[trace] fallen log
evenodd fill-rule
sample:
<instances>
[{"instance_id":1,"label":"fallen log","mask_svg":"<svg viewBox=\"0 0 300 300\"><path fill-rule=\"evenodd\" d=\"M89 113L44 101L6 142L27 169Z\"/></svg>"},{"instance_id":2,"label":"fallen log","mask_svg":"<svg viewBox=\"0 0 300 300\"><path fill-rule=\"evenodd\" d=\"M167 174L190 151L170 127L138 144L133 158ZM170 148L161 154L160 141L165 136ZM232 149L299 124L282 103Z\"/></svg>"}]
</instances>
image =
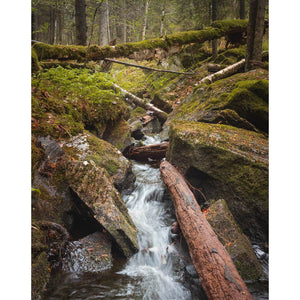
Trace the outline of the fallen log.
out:
<instances>
[{"instance_id":1,"label":"fallen log","mask_svg":"<svg viewBox=\"0 0 300 300\"><path fill-rule=\"evenodd\" d=\"M131 100L134 104L147 110L153 111L153 115L157 117L162 125L166 120L168 116L168 114L153 105L153 104L145 102L144 100L138 97L124 89L114 83L112 83L114 87L118 90L125 96L125 100L129 102L131 102L127 100Z\"/></svg>"},{"instance_id":2,"label":"fallen log","mask_svg":"<svg viewBox=\"0 0 300 300\"><path fill-rule=\"evenodd\" d=\"M112 59L105 58L104 61L106 61L114 63L123 64L123 65L135 67L151 71L162 72L171 73L187 75L199 75L191 72L182 72L170 70L160 69L153 68L145 66L129 63L116 60Z\"/></svg>"},{"instance_id":3,"label":"fallen log","mask_svg":"<svg viewBox=\"0 0 300 300\"><path fill-rule=\"evenodd\" d=\"M169 142L164 142L164 143L149 145L150 146L145 146L135 147L129 150L128 154L126 154L127 157L133 159L145 161L149 158L151 159L160 160L165 157L169 144Z\"/></svg>"},{"instance_id":4,"label":"fallen log","mask_svg":"<svg viewBox=\"0 0 300 300\"><path fill-rule=\"evenodd\" d=\"M174 46L179 46L192 43L202 43L206 41L219 38L238 28L247 28L247 21L243 20L225 20L221 21L215 22L215 28L204 29L206 30L180 32L160 38L156 38L137 42L133 42L122 44L118 44L114 46L101 46L93 45L89 46L69 45L51 45L44 43L34 43L33 47L37 54L40 61L48 59L71 60L87 61L92 60L96 61L108 58L128 57L132 54L145 50L150 50L154 53L158 49L163 49L167 51Z\"/></svg>"},{"instance_id":5,"label":"fallen log","mask_svg":"<svg viewBox=\"0 0 300 300\"><path fill-rule=\"evenodd\" d=\"M201 281L203 287L208 299L213 300L217 299L221 300L228 299L253 299L246 286L235 267L229 255L223 246L207 221L195 199L193 194L186 183L182 175L178 172L176 168L166 161L161 163L160 168L163 180L167 186L175 207L176 215L181 230L186 240L192 260Z\"/></svg>"},{"instance_id":6,"label":"fallen log","mask_svg":"<svg viewBox=\"0 0 300 300\"><path fill-rule=\"evenodd\" d=\"M195 86L199 86L197 85L204 83L209 84L217 80L225 78L230 76L236 73L244 67L245 63L245 59L242 59L242 60L221 70L213 74L211 74L206 77L205 77L195 84Z\"/></svg>"}]
</instances>

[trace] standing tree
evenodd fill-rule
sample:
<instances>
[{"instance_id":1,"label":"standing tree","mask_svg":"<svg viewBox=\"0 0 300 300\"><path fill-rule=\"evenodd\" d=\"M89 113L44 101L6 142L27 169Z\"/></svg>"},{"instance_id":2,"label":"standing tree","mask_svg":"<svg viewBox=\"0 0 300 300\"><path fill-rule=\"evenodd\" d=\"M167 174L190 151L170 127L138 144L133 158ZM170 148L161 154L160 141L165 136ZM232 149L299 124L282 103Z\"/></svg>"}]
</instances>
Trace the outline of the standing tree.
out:
<instances>
[{"instance_id":1,"label":"standing tree","mask_svg":"<svg viewBox=\"0 0 300 300\"><path fill-rule=\"evenodd\" d=\"M148 13L149 6L150 0L146 0L145 3L145 7L144 22L142 28L142 40L145 40L146 32L147 23Z\"/></svg>"},{"instance_id":2,"label":"standing tree","mask_svg":"<svg viewBox=\"0 0 300 300\"><path fill-rule=\"evenodd\" d=\"M213 21L217 20L217 0L212 0L212 22L215 22ZM213 39L215 40L212 40L212 58L214 59L216 58L218 53L217 46L217 39Z\"/></svg>"},{"instance_id":3,"label":"standing tree","mask_svg":"<svg viewBox=\"0 0 300 300\"><path fill-rule=\"evenodd\" d=\"M239 15L240 19L245 19L245 0L239 0Z\"/></svg>"},{"instance_id":4,"label":"standing tree","mask_svg":"<svg viewBox=\"0 0 300 300\"><path fill-rule=\"evenodd\" d=\"M81 45L86 45L87 38L87 34L86 15L86 1L84 0L75 0L75 17L76 37L76 44Z\"/></svg>"},{"instance_id":5,"label":"standing tree","mask_svg":"<svg viewBox=\"0 0 300 300\"><path fill-rule=\"evenodd\" d=\"M245 67L245 71L248 71L253 68L254 64L258 62L261 62L262 58L262 42L264 31L264 20L265 12L266 0L251 0L250 4L249 17L249 21L247 31L247 47Z\"/></svg>"},{"instance_id":6,"label":"standing tree","mask_svg":"<svg viewBox=\"0 0 300 300\"><path fill-rule=\"evenodd\" d=\"M110 38L109 23L109 11L108 0L104 1L100 11L100 26L99 45L101 46L108 45L109 43Z\"/></svg>"}]
</instances>

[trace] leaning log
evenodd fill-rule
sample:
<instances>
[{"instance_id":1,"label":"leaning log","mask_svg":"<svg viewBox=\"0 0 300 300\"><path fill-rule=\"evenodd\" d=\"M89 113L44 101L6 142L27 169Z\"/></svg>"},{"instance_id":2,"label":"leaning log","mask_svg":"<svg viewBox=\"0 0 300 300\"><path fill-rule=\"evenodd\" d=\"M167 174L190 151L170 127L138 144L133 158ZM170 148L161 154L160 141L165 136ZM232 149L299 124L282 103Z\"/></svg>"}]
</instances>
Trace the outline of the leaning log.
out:
<instances>
[{"instance_id":1,"label":"leaning log","mask_svg":"<svg viewBox=\"0 0 300 300\"><path fill-rule=\"evenodd\" d=\"M147 102L131 93L114 83L112 83L114 87L118 90L125 96L125 101L126 99L129 103L131 100L134 104L147 110L149 110L153 112L153 115L157 117L161 124L163 124L166 120L168 116L169 115L165 112L156 107L152 104Z\"/></svg>"},{"instance_id":2,"label":"leaning log","mask_svg":"<svg viewBox=\"0 0 300 300\"><path fill-rule=\"evenodd\" d=\"M175 207L176 215L178 221L182 232L186 240L192 260L201 281L203 287L208 299L217 299L221 300L228 299L253 299L246 286L235 267L229 255L210 226L197 203L195 198L182 176L177 169L168 162L166 161L161 163L160 168L163 180L167 186Z\"/></svg>"},{"instance_id":3,"label":"leaning log","mask_svg":"<svg viewBox=\"0 0 300 300\"><path fill-rule=\"evenodd\" d=\"M145 146L135 147L131 149L130 150L126 156L129 158L137 160L144 161L148 159L148 158L156 160L160 160L165 157L169 144L169 142L164 142L164 143L149 145L150 146Z\"/></svg>"},{"instance_id":4,"label":"leaning log","mask_svg":"<svg viewBox=\"0 0 300 300\"><path fill-rule=\"evenodd\" d=\"M196 86L203 83L209 84L217 80L219 80L230 76L234 74L243 69L243 68L245 64L245 59L242 59L242 60L221 70L213 74L207 76L202 79L197 83L194 85Z\"/></svg>"}]
</instances>

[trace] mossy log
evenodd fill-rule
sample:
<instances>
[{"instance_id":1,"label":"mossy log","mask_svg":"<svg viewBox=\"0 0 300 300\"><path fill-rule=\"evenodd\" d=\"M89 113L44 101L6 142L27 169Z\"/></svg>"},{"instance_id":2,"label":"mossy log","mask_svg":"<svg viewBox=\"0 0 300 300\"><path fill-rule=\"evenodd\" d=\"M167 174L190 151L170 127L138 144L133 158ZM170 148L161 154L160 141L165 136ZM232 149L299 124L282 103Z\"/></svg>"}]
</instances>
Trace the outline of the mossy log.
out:
<instances>
[{"instance_id":1,"label":"mossy log","mask_svg":"<svg viewBox=\"0 0 300 300\"><path fill-rule=\"evenodd\" d=\"M203 83L207 83L209 84L217 80L225 78L230 76L236 73L244 67L245 63L245 59L243 59L238 62L223 69L213 74L211 74L205 77L195 84L196 86Z\"/></svg>"},{"instance_id":2,"label":"mossy log","mask_svg":"<svg viewBox=\"0 0 300 300\"><path fill-rule=\"evenodd\" d=\"M125 100L133 102L134 104L147 110L149 110L153 112L153 115L157 117L162 124L167 120L168 114L165 112L156 107L152 104L147 102L131 93L117 85L117 84L112 83L114 87L118 90L125 96Z\"/></svg>"},{"instance_id":3,"label":"mossy log","mask_svg":"<svg viewBox=\"0 0 300 300\"><path fill-rule=\"evenodd\" d=\"M33 47L38 55L39 60L53 59L66 60L73 60L75 59L81 61L96 60L103 60L106 58L128 57L132 54L144 50L151 50L155 51L155 49L160 48L168 51L173 46L194 43L201 43L210 40L216 39L226 35L229 32L238 28L242 30L247 29L247 21L243 20L230 20L228 21L221 21L215 22L214 27L205 30L181 32L160 38L151 39L138 42L134 42L112 46L101 46L93 45L89 47L74 45L51 45L44 43L35 43Z\"/></svg>"},{"instance_id":4,"label":"mossy log","mask_svg":"<svg viewBox=\"0 0 300 300\"><path fill-rule=\"evenodd\" d=\"M200 279L208 299L238 299L253 299L244 282L236 269L232 260L214 232L203 214L193 194L186 183L183 177L176 168L166 161L161 163L160 168L163 180L167 186L175 207L176 215L178 221L182 232L186 240L192 260Z\"/></svg>"},{"instance_id":5,"label":"mossy log","mask_svg":"<svg viewBox=\"0 0 300 300\"><path fill-rule=\"evenodd\" d=\"M132 148L126 156L133 159L140 160L146 160L149 158L157 160L160 160L165 157L169 144L168 142L163 142L165 143L155 144L153 145L136 147Z\"/></svg>"}]
</instances>

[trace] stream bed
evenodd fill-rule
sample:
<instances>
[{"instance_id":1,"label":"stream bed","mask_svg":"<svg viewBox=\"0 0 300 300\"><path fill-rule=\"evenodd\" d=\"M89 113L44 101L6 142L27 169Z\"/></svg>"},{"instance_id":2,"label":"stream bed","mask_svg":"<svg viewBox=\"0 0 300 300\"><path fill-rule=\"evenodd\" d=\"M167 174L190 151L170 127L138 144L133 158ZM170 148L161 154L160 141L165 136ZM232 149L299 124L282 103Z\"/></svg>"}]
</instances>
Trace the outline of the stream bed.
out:
<instances>
[{"instance_id":1,"label":"stream bed","mask_svg":"<svg viewBox=\"0 0 300 300\"><path fill-rule=\"evenodd\" d=\"M204 300L206 297L195 269L190 259L185 241L171 233L171 226L175 219L174 207L162 181L159 168L143 163L133 162L133 171L136 177L136 182L132 188L123 192L122 196L130 215L138 230L138 236L139 252L134 255L127 261L113 256L112 263L110 262L102 269L90 264L87 251L81 248L78 242L72 242L69 255L64 259L62 268L55 271L51 276L44 299L139 299L166 300L195 299ZM248 285L250 291L255 299L268 299L268 284L267 282L256 285ZM149 137L142 143L146 145L160 143L159 135ZM254 249L258 257L265 255L257 245ZM269 265L265 264L266 271Z\"/></svg>"},{"instance_id":2,"label":"stream bed","mask_svg":"<svg viewBox=\"0 0 300 300\"><path fill-rule=\"evenodd\" d=\"M165 187L161 179L159 168L133 161L133 171L137 177L133 188L123 192L122 196L130 215L138 230L138 236L139 252L134 255L127 261L113 259L113 266L105 270L100 270L93 266L89 267L88 263L85 257L85 252L76 241L72 243L71 255L66 258L62 269L52 274L44 299L165 299L206 299L196 272L192 264L184 241L179 240L177 236L171 233L171 225L175 221L173 204L166 192ZM143 144L148 145L160 142L158 135L153 137L147 137Z\"/></svg>"}]
</instances>

